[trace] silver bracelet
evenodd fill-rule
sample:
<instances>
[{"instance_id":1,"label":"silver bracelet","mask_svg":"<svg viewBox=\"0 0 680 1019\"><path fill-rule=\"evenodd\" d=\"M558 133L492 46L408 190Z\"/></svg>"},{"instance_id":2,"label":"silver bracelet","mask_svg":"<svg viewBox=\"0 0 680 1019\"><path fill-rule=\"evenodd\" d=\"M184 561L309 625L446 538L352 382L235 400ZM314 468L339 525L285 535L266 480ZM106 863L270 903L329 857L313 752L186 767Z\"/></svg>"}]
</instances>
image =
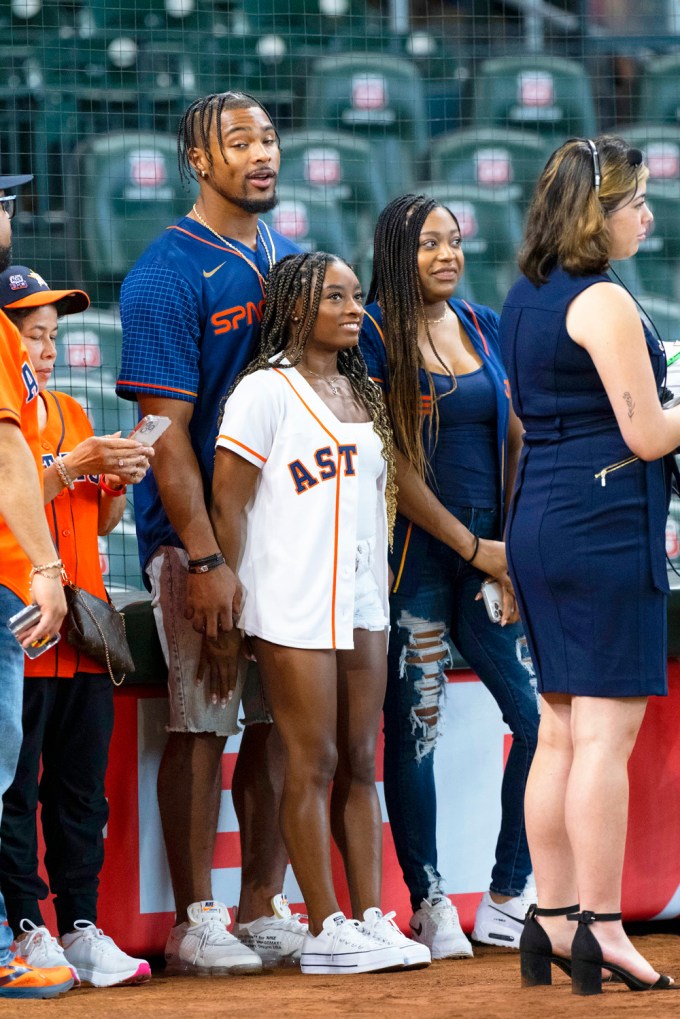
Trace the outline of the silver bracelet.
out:
<instances>
[{"instance_id":1,"label":"silver bracelet","mask_svg":"<svg viewBox=\"0 0 680 1019\"><path fill-rule=\"evenodd\" d=\"M54 462L57 472L62 483L65 488L74 489L74 481L71 477L61 457L56 457Z\"/></svg>"}]
</instances>

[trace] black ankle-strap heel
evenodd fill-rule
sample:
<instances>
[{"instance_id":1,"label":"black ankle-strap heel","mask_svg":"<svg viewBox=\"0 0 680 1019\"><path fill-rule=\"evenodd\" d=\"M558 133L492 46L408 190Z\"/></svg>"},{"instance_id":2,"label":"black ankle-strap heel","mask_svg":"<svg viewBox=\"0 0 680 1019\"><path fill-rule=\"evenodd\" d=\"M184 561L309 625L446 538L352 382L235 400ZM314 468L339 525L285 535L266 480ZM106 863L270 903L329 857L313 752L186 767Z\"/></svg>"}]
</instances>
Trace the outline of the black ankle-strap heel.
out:
<instances>
[{"instance_id":1,"label":"black ankle-strap heel","mask_svg":"<svg viewBox=\"0 0 680 1019\"><path fill-rule=\"evenodd\" d=\"M536 905L531 905L526 915L519 946L520 954L521 982L523 987L550 985L552 981L551 964L556 965L569 976L571 972L570 960L553 954L550 940L546 932L536 920L537 916L553 917L574 914L579 910L579 904L567 907L551 909L540 908Z\"/></svg>"},{"instance_id":2,"label":"black ankle-strap heel","mask_svg":"<svg viewBox=\"0 0 680 1019\"><path fill-rule=\"evenodd\" d=\"M592 995L602 993L602 967L608 970L631 990L636 991L678 989L669 976L661 975L654 983L646 983L621 966L604 959L601 947L589 926L595 922L621 921L622 913L595 913L585 910L579 913L571 913L567 916L567 920L579 922L572 944L571 959L572 993L580 995Z\"/></svg>"}]
</instances>

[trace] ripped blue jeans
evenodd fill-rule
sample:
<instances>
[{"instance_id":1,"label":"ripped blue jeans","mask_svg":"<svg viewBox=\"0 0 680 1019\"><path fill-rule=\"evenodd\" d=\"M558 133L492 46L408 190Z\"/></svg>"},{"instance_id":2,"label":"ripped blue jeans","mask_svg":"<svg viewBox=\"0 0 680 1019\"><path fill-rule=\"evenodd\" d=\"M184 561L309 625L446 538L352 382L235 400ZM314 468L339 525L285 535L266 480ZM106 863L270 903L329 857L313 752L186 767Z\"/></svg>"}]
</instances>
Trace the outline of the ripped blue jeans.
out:
<instances>
[{"instance_id":1,"label":"ripped blue jeans","mask_svg":"<svg viewBox=\"0 0 680 1019\"><path fill-rule=\"evenodd\" d=\"M428 559L420 565L420 580L416 594L391 594L391 626L388 665L388 681L384 712L385 743L384 784L387 807L396 850L415 911L422 901L445 891L437 865L434 753L441 726L440 707L446 692L445 670L451 666L451 641L492 694L513 737L502 784L502 818L490 888L501 895L516 896L523 891L531 866L524 822L524 791L537 740L539 716L533 669L525 657L526 648L520 623L503 627L490 621L482 601L474 601L484 576L468 565L452 550L431 538ZM453 507L451 512L475 534L488 538L498 538L498 515L496 511Z\"/></svg>"}]
</instances>

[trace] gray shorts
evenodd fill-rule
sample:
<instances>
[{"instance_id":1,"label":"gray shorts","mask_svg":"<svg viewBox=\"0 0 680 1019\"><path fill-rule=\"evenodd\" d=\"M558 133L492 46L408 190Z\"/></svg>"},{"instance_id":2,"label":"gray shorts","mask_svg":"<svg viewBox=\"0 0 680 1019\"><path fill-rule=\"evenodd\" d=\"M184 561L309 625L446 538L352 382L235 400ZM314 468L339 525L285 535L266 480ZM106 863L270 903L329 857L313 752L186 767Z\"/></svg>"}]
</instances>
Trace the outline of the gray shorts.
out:
<instances>
[{"instance_id":1,"label":"gray shorts","mask_svg":"<svg viewBox=\"0 0 680 1019\"><path fill-rule=\"evenodd\" d=\"M271 721L265 702L259 674L255 663L243 660L233 697L225 708L210 703L207 684L196 685L195 680L200 659L203 638L184 617L188 556L185 550L171 546L161 546L149 562L146 570L151 586L154 616L168 670L169 716L168 732L214 733L221 736L236 735L240 730L238 715L239 703L243 705L243 716L240 721L245 725Z\"/></svg>"}]
</instances>

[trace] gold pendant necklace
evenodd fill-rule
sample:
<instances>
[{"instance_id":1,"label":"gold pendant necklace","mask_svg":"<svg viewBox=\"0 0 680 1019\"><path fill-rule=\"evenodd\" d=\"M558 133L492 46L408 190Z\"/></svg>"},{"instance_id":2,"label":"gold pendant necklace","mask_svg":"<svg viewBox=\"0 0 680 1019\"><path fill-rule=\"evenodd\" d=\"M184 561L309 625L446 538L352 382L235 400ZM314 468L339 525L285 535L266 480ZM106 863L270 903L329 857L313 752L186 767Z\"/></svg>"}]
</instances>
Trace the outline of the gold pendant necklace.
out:
<instances>
[{"instance_id":1,"label":"gold pendant necklace","mask_svg":"<svg viewBox=\"0 0 680 1019\"><path fill-rule=\"evenodd\" d=\"M192 210L199 223L219 240L221 244L225 246L232 251L249 265L257 275L263 288L264 288L264 278L257 265L234 244L216 231L209 225L197 210L195 203ZM269 238L271 250L267 245L258 220L257 229L257 234L264 250L267 258L269 270L271 270L276 259L276 255L273 238L269 229L265 224Z\"/></svg>"},{"instance_id":2,"label":"gold pendant necklace","mask_svg":"<svg viewBox=\"0 0 680 1019\"><path fill-rule=\"evenodd\" d=\"M307 366L301 363L301 367L308 373L327 383L332 391L333 395L340 395L341 391L337 387L335 383L340 381L341 376L335 376L327 377L315 372Z\"/></svg>"}]
</instances>

